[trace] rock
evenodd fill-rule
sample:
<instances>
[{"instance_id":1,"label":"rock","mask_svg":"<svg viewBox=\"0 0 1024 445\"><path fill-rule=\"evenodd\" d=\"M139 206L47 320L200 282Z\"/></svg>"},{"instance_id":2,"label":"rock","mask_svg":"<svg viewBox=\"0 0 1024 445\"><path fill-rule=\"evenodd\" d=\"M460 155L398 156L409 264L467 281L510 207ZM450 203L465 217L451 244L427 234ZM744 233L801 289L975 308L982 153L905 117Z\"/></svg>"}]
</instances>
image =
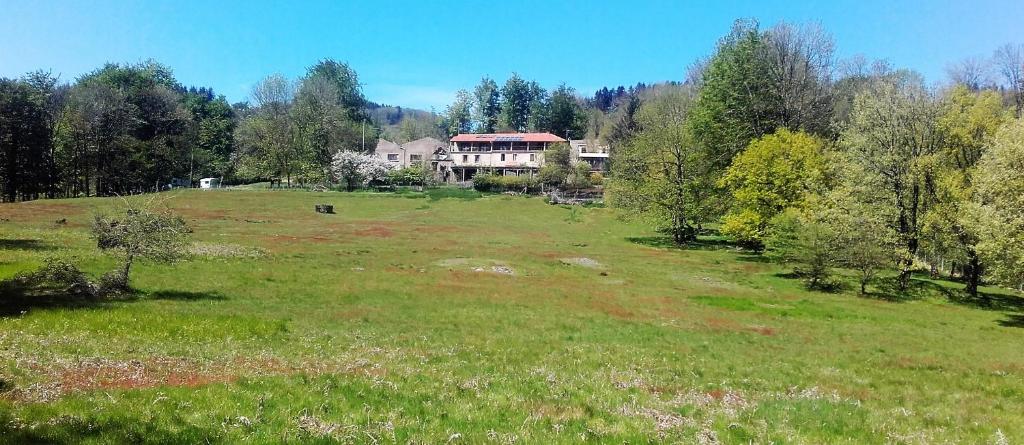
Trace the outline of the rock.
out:
<instances>
[{"instance_id":1,"label":"rock","mask_svg":"<svg viewBox=\"0 0 1024 445\"><path fill-rule=\"evenodd\" d=\"M497 273L510 275L514 274L514 271L510 268L506 266L494 266L491 268L493 272Z\"/></svg>"},{"instance_id":2,"label":"rock","mask_svg":"<svg viewBox=\"0 0 1024 445\"><path fill-rule=\"evenodd\" d=\"M585 257L575 257L573 258L563 258L560 260L563 264L574 265L590 268L602 268L603 266L601 263L593 259Z\"/></svg>"}]
</instances>

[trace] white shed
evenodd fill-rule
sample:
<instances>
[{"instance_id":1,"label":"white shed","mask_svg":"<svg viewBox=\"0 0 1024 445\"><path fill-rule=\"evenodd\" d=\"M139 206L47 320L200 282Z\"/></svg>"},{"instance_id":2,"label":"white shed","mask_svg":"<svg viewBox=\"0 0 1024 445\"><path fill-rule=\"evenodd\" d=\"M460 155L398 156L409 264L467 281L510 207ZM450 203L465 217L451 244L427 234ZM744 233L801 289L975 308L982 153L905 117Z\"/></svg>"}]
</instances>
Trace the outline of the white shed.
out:
<instances>
[{"instance_id":1,"label":"white shed","mask_svg":"<svg viewBox=\"0 0 1024 445\"><path fill-rule=\"evenodd\" d=\"M217 178L202 178L200 181L200 189L205 189L220 188L220 180Z\"/></svg>"}]
</instances>

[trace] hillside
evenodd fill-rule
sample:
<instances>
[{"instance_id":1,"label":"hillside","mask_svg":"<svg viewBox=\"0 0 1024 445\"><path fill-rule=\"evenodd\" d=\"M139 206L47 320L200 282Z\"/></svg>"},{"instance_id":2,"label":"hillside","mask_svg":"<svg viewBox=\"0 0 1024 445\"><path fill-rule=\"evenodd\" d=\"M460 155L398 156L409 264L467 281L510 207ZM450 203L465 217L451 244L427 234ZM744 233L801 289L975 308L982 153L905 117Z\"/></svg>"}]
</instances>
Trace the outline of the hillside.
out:
<instances>
[{"instance_id":1,"label":"hillside","mask_svg":"<svg viewBox=\"0 0 1024 445\"><path fill-rule=\"evenodd\" d=\"M525 197L280 191L195 191L178 192L166 202L194 228L194 256L175 265L140 264L132 276L139 295L124 300L88 305L29 303L0 317L0 443L49 442L273 443L311 439L347 442L490 443L663 442L732 443L904 443L1024 441L1024 298L987 287L1000 304L992 311L954 303L949 296L963 285L915 277L912 294L898 298L879 287L870 298L857 297L853 288L837 293L808 292L786 269L710 237L687 249L675 248L643 226L620 221L605 208L567 209ZM0 204L0 279L39 265L43 258L65 248L95 276L112 267L113 260L99 253L87 232L93 213L116 204L115 197ZM333 203L337 215L315 214L314 203Z\"/></svg>"}]
</instances>

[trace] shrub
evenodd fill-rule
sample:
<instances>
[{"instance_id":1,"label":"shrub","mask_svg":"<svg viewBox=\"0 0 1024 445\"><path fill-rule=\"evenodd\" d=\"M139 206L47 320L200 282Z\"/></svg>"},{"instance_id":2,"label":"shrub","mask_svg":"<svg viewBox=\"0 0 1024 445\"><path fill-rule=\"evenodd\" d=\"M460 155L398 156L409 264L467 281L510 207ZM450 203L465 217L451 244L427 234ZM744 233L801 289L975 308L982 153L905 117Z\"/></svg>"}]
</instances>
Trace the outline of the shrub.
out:
<instances>
[{"instance_id":1,"label":"shrub","mask_svg":"<svg viewBox=\"0 0 1024 445\"><path fill-rule=\"evenodd\" d=\"M182 218L167 211L154 211L145 206L135 208L126 200L123 214L115 217L96 215L92 230L99 249L116 251L121 257L123 266L119 272L120 277L110 276L104 278L104 283L115 287L111 289L127 289L132 265L136 259L148 259L153 261L169 263L174 261L183 255L188 243L188 234L190 230Z\"/></svg>"},{"instance_id":2,"label":"shrub","mask_svg":"<svg viewBox=\"0 0 1024 445\"><path fill-rule=\"evenodd\" d=\"M58 257L51 257L44 260L44 264L34 271L21 273L0 283L0 293L7 297L21 297L37 295L52 295L72 299L90 299L104 296L96 285L89 280L87 275L79 269L67 259Z\"/></svg>"},{"instance_id":3,"label":"shrub","mask_svg":"<svg viewBox=\"0 0 1024 445\"><path fill-rule=\"evenodd\" d=\"M841 259L838 251L839 245L839 238L834 228L828 224L809 217L794 209L788 209L772 219L768 238L765 242L767 256L784 263L792 263L794 272L804 278L808 288L827 290L834 288L837 284L831 280L832 270Z\"/></svg>"},{"instance_id":4,"label":"shrub","mask_svg":"<svg viewBox=\"0 0 1024 445\"><path fill-rule=\"evenodd\" d=\"M474 188L479 191L488 192L499 192L512 191L526 193L537 191L539 186L538 182L533 177L523 176L506 176L490 174L484 174L480 175L476 175L473 179Z\"/></svg>"}]
</instances>

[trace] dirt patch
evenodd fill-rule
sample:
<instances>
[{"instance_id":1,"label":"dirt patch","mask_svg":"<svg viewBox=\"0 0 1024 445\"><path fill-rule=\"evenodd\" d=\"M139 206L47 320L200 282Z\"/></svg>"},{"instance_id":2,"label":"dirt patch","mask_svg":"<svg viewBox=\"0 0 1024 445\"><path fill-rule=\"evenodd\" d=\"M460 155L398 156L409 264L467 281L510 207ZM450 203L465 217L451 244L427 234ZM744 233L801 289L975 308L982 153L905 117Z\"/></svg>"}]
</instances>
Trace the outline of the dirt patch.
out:
<instances>
[{"instance_id":1,"label":"dirt patch","mask_svg":"<svg viewBox=\"0 0 1024 445\"><path fill-rule=\"evenodd\" d=\"M637 318L637 314L614 302L603 299L593 299L590 303L591 307L612 317L625 320L633 320Z\"/></svg>"},{"instance_id":2,"label":"dirt patch","mask_svg":"<svg viewBox=\"0 0 1024 445\"><path fill-rule=\"evenodd\" d=\"M387 227L379 226L375 226L367 228L358 230L351 232L355 235L361 237L384 238L389 238L394 236L395 232Z\"/></svg>"},{"instance_id":3,"label":"dirt patch","mask_svg":"<svg viewBox=\"0 0 1024 445\"><path fill-rule=\"evenodd\" d=\"M86 208L68 204L45 202L41 200L27 202L0 204L0 220L19 222L35 222L44 221L48 223L52 223L57 220L65 219L83 214Z\"/></svg>"}]
</instances>

